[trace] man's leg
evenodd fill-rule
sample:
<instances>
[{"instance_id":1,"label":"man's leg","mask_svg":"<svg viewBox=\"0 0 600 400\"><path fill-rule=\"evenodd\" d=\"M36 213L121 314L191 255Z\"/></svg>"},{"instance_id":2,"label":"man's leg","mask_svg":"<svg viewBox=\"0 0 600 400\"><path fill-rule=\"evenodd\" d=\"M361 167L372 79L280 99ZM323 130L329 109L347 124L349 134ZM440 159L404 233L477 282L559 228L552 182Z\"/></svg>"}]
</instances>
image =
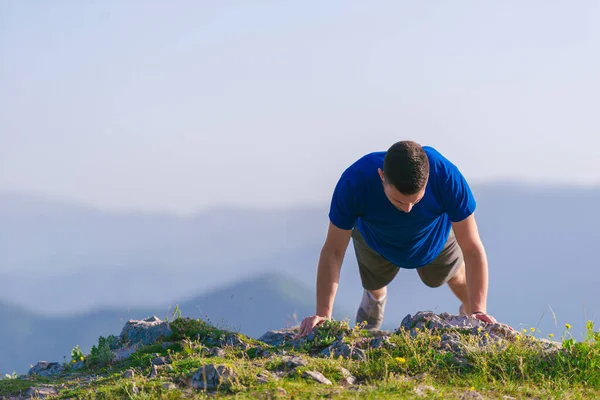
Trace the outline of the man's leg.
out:
<instances>
[{"instance_id":1,"label":"man's leg","mask_svg":"<svg viewBox=\"0 0 600 400\"><path fill-rule=\"evenodd\" d=\"M383 322L383 318L387 299L387 286L394 278L398 272L399 268L390 263L367 245L357 228L355 227L352 234L352 238L363 288L363 295L356 316L356 324L366 323L364 329L380 329Z\"/></svg>"},{"instance_id":2,"label":"man's leg","mask_svg":"<svg viewBox=\"0 0 600 400\"><path fill-rule=\"evenodd\" d=\"M460 300L461 304L459 311L459 315L468 312L468 292L466 282L466 275L463 255L454 235L453 231L451 231L446 244L436 259L426 266L416 269L422 281L428 286L433 288L437 288L447 283L454 295Z\"/></svg>"}]
</instances>

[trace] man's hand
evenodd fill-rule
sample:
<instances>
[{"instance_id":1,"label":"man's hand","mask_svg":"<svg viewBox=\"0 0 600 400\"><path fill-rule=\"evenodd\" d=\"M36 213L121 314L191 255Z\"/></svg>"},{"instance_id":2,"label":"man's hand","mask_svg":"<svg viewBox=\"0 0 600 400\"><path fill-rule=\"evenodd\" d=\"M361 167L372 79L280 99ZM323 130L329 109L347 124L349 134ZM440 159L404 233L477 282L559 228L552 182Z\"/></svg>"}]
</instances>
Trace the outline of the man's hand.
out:
<instances>
[{"instance_id":1,"label":"man's hand","mask_svg":"<svg viewBox=\"0 0 600 400\"><path fill-rule=\"evenodd\" d=\"M498 323L496 319L492 316L482 312L478 313L471 314L471 318L475 318L481 320L487 323L492 324ZM506 324L511 331L515 331L514 330L511 326L507 325Z\"/></svg>"},{"instance_id":2,"label":"man's hand","mask_svg":"<svg viewBox=\"0 0 600 400\"><path fill-rule=\"evenodd\" d=\"M490 324L498 323L497 322L497 321L493 316L480 312L482 313L477 313L471 314L471 317L474 318L481 320Z\"/></svg>"},{"instance_id":3,"label":"man's hand","mask_svg":"<svg viewBox=\"0 0 600 400\"><path fill-rule=\"evenodd\" d=\"M322 317L317 315L313 315L304 319L301 324L297 336L293 339L295 340L307 335L317 326L323 323L324 321L330 318Z\"/></svg>"}]
</instances>

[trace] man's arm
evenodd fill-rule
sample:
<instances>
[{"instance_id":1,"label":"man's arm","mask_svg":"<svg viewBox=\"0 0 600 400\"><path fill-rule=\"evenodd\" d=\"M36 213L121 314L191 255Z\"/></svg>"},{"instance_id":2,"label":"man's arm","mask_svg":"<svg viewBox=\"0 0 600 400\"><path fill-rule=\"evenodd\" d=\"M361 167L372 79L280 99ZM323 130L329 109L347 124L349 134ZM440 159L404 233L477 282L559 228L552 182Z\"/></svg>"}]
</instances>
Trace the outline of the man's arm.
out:
<instances>
[{"instance_id":1,"label":"man's arm","mask_svg":"<svg viewBox=\"0 0 600 400\"><path fill-rule=\"evenodd\" d=\"M467 285L469 296L469 308L471 313L480 312L487 314L488 271L488 266L487 259L483 244L480 237L474 215L473 213L469 217L459 222L453 222L452 225L458 243L463 253L465 264Z\"/></svg>"},{"instance_id":2,"label":"man's arm","mask_svg":"<svg viewBox=\"0 0 600 400\"><path fill-rule=\"evenodd\" d=\"M318 264L316 288L317 292L316 307L316 315L323 317L330 318L332 314L335 296L337 292L341 267L349 241L351 236L352 230L345 230L338 228L330 222L326 239L321 251Z\"/></svg>"},{"instance_id":3,"label":"man's arm","mask_svg":"<svg viewBox=\"0 0 600 400\"><path fill-rule=\"evenodd\" d=\"M334 301L338 286L341 267L348 244L351 236L352 230L345 230L338 228L330 222L326 239L321 251L318 264L316 289L317 293L316 300L316 314L305 318L301 324L298 333L297 338L307 335L315 326L332 317Z\"/></svg>"}]
</instances>

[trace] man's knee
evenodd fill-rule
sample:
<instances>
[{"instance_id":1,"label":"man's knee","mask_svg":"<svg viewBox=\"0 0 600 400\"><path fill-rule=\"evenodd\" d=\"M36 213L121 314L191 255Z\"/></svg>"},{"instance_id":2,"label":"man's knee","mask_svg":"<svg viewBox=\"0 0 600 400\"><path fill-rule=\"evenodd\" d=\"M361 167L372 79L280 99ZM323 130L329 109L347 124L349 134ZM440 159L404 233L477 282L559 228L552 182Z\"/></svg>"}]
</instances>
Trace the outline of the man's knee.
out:
<instances>
[{"instance_id":1,"label":"man's knee","mask_svg":"<svg viewBox=\"0 0 600 400\"><path fill-rule=\"evenodd\" d=\"M422 275L421 279L423 283L427 286L431 288L437 288L441 286L445 283L446 283L445 279L441 279L437 277L423 277Z\"/></svg>"},{"instance_id":2,"label":"man's knee","mask_svg":"<svg viewBox=\"0 0 600 400\"><path fill-rule=\"evenodd\" d=\"M440 272L433 273L430 271L426 272L419 271L419 275L423 283L427 286L431 288L437 288L442 286L447 283L450 284L464 280L465 276L464 267L464 263L462 263L460 267L454 270L450 270L448 274L438 273Z\"/></svg>"}]
</instances>

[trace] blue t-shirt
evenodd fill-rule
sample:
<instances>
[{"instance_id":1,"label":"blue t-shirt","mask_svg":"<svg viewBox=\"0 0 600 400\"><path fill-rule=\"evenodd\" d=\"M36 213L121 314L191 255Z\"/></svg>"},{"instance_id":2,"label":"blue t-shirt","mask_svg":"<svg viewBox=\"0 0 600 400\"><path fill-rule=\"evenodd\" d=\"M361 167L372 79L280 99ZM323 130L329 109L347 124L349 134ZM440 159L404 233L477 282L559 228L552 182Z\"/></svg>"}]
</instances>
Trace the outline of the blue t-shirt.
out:
<instances>
[{"instance_id":1,"label":"blue t-shirt","mask_svg":"<svg viewBox=\"0 0 600 400\"><path fill-rule=\"evenodd\" d=\"M365 155L344 171L335 188L332 198L329 215L330 220L337 228L349 230L356 226L369 246L393 264L401 268L414 269L428 264L438 256L447 241L451 228L451 222L459 222L475 212L476 202L467 182L457 167L432 147L422 146L429 159L430 173L424 196L408 213L398 210L385 195L382 182L378 173L378 168L383 169L383 163L386 152L376 152Z\"/></svg>"}]
</instances>

